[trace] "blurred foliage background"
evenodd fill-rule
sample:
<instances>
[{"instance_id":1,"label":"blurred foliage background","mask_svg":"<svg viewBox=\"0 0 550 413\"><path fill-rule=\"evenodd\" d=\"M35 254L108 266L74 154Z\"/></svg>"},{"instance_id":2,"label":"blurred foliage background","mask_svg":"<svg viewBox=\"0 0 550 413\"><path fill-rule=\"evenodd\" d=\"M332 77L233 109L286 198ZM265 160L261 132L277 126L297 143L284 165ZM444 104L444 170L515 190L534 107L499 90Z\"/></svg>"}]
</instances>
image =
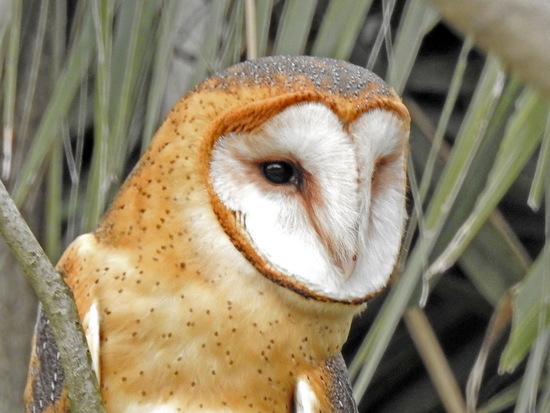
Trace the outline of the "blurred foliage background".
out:
<instances>
[{"instance_id":1,"label":"blurred foliage background","mask_svg":"<svg viewBox=\"0 0 550 413\"><path fill-rule=\"evenodd\" d=\"M362 412L517 412L550 411L549 342L550 250L548 246L550 191L550 123L548 101L535 77L523 76L521 65L508 64L506 53L491 54L491 45L453 29L453 16L440 1L402 0L158 0L73 0L0 0L0 117L2 122L1 177L54 263L66 245L79 233L91 230L171 106L186 91L215 71L249 57L278 54L305 54L335 57L372 69L401 94L412 115L409 206L410 218L401 256L388 291L373 301L356 321L344 351ZM22 411L22 396L37 302L6 248L1 245L0 254L0 412ZM505 46L522 49L524 38L519 37ZM531 81L527 87L519 78Z\"/></svg>"}]
</instances>

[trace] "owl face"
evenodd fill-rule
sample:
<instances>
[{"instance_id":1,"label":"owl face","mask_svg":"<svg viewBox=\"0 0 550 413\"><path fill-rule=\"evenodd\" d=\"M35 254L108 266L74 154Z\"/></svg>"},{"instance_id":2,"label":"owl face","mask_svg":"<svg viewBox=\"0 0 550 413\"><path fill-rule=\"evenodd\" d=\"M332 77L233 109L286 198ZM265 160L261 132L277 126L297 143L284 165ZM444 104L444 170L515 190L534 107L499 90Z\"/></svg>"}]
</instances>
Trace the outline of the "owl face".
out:
<instances>
[{"instance_id":1,"label":"owl face","mask_svg":"<svg viewBox=\"0 0 550 413\"><path fill-rule=\"evenodd\" d=\"M270 119L255 133L230 133L218 139L213 150L210 173L214 190L224 205L234 213L239 229L274 270L324 297L334 300L353 300L367 296L381 289L388 279L398 250L404 213L403 191L405 138L398 118L390 112L378 109L364 113L346 128L335 113L321 103L305 103L291 106Z\"/></svg>"},{"instance_id":2,"label":"owl face","mask_svg":"<svg viewBox=\"0 0 550 413\"><path fill-rule=\"evenodd\" d=\"M208 181L219 219L234 243L264 276L308 298L347 303L361 303L384 287L394 266L399 247L404 219L406 145L408 134L408 127L402 113L389 105L380 103L363 109L359 107L353 115L339 113L338 106L317 94L314 99L287 99L290 103L271 102L270 106L277 106L276 112L251 127L229 128L213 140L209 155Z\"/></svg>"}]
</instances>

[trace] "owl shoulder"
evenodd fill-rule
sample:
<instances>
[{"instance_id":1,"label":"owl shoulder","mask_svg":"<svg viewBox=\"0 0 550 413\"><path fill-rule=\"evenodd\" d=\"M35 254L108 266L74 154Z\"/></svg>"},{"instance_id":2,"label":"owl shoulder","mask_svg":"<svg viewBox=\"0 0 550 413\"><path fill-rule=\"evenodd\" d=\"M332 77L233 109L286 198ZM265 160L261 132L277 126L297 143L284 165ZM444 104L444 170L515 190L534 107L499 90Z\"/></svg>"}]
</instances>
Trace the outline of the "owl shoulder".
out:
<instances>
[{"instance_id":1,"label":"owl shoulder","mask_svg":"<svg viewBox=\"0 0 550 413\"><path fill-rule=\"evenodd\" d=\"M313 371L301 375L298 379L294 396L295 413L311 413L321 411L329 411L335 413L358 413L357 406L353 397L352 390L346 366L344 361L342 355L339 353L322 362L320 366Z\"/></svg>"}]
</instances>

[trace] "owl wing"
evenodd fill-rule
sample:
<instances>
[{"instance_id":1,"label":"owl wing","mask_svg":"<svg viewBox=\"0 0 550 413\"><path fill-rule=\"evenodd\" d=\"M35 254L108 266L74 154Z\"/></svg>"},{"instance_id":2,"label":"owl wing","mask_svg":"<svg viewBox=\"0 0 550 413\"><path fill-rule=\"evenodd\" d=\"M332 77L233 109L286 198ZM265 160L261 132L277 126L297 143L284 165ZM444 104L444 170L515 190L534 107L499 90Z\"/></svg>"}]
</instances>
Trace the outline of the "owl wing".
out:
<instances>
[{"instance_id":1,"label":"owl wing","mask_svg":"<svg viewBox=\"0 0 550 413\"><path fill-rule=\"evenodd\" d=\"M295 413L311 413L321 411L329 411L333 413L358 413L357 406L353 397L352 390L346 366L344 361L342 355L339 353L327 360L321 365L317 372L299 377L294 396Z\"/></svg>"},{"instance_id":2,"label":"owl wing","mask_svg":"<svg viewBox=\"0 0 550 413\"><path fill-rule=\"evenodd\" d=\"M65 384L65 377L61 363L58 348L48 319L42 307L40 307L32 345L32 351L25 393L25 404L26 412L39 413L63 413L70 412L68 393ZM84 280L87 270L83 270L84 276L73 269L82 267L89 254L93 254L98 251L94 236L90 234L84 234L75 240L64 253L56 267L64 276L65 280L72 289L82 322L92 361L92 365L97 377L99 377L100 327L99 306L93 290L89 288L87 283L80 284L78 277L75 281L75 276L82 276Z\"/></svg>"},{"instance_id":3,"label":"owl wing","mask_svg":"<svg viewBox=\"0 0 550 413\"><path fill-rule=\"evenodd\" d=\"M70 412L66 389L64 385L64 373L61 365L59 352L48 320L41 306L40 307L33 340L31 357L25 394L25 411L29 413L40 413L44 412L59 413L66 413Z\"/></svg>"},{"instance_id":4,"label":"owl wing","mask_svg":"<svg viewBox=\"0 0 550 413\"><path fill-rule=\"evenodd\" d=\"M60 359L60 354L48 319L41 306L40 307L33 340L31 357L25 394L25 411L31 413L69 413L70 409L64 374ZM93 367L98 377L99 359L99 320L96 303L93 303L85 318L84 328L91 355Z\"/></svg>"}]
</instances>

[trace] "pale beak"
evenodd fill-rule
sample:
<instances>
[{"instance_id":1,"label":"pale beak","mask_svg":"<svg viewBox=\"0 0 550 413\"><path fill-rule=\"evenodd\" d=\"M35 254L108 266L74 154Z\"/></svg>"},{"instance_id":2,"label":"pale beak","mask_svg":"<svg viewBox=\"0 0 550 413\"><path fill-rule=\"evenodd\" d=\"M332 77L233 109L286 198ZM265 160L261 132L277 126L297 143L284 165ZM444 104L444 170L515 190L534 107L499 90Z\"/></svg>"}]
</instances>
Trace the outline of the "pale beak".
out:
<instances>
[{"instance_id":1,"label":"pale beak","mask_svg":"<svg viewBox=\"0 0 550 413\"><path fill-rule=\"evenodd\" d=\"M340 266L343 272L343 276L345 280L348 280L354 272L357 261L357 255L355 254L348 259L341 262Z\"/></svg>"}]
</instances>

